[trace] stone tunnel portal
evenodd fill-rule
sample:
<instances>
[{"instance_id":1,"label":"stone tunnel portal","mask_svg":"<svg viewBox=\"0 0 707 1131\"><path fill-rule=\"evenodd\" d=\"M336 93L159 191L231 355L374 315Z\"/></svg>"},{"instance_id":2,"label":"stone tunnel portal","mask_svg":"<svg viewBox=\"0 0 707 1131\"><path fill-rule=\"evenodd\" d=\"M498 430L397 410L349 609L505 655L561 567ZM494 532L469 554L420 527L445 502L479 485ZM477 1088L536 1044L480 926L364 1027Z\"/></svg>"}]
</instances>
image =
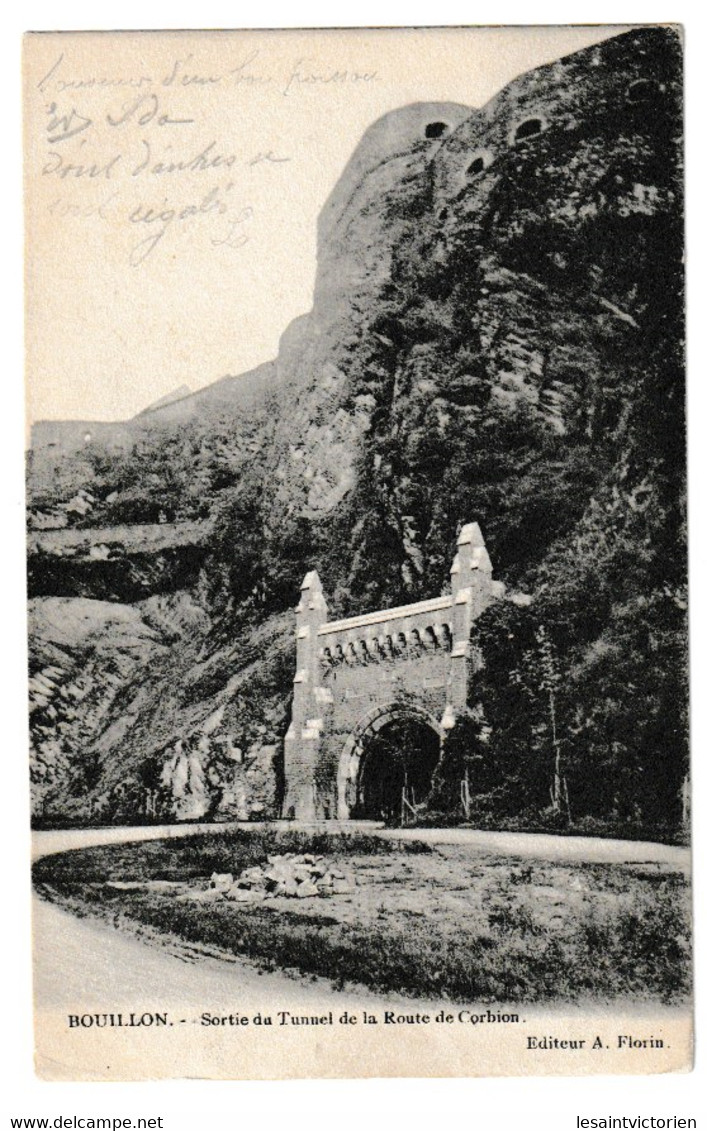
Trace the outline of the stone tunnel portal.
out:
<instances>
[{"instance_id":1,"label":"stone tunnel portal","mask_svg":"<svg viewBox=\"0 0 707 1131\"><path fill-rule=\"evenodd\" d=\"M471 642L472 625L495 595L492 569L479 526L474 522L461 528L451 572L450 593L414 604L381 610L338 621L329 621L321 583L315 571L306 575L296 613L297 662L291 723L285 739L285 818L307 821L368 816L389 819L395 808L418 804L427 795L445 736L467 706L468 677L476 662Z\"/></svg>"}]
</instances>

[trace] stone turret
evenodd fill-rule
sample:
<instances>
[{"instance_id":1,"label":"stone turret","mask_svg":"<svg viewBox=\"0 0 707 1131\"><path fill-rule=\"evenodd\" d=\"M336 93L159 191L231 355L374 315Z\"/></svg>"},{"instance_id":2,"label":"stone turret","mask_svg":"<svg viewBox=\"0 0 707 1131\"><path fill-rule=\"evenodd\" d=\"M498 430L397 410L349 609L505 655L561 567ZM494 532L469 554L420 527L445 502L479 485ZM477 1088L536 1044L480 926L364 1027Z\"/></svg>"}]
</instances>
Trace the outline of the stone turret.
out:
<instances>
[{"instance_id":1,"label":"stone turret","mask_svg":"<svg viewBox=\"0 0 707 1131\"><path fill-rule=\"evenodd\" d=\"M316 792L314 774L323 722L322 714L328 694L321 686L318 629L327 622L328 611L320 580L316 571L310 571L305 577L301 587L301 598L296 610L296 645L297 653L292 714L292 721L285 739L285 761L286 793L283 809L284 816L291 814L302 820L314 820L316 816Z\"/></svg>"},{"instance_id":2,"label":"stone turret","mask_svg":"<svg viewBox=\"0 0 707 1131\"><path fill-rule=\"evenodd\" d=\"M301 598L296 610L297 673L295 678L296 682L315 685L318 668L318 645L317 636L320 627L327 621L328 609L319 577L316 571L310 571L305 577L301 587Z\"/></svg>"},{"instance_id":3,"label":"stone turret","mask_svg":"<svg viewBox=\"0 0 707 1131\"><path fill-rule=\"evenodd\" d=\"M457 713L466 708L468 680L471 656L470 636L472 624L485 609L492 597L492 567L478 523L470 523L462 527L457 543L457 551L451 569L453 647L451 651L448 702L443 721L444 729L450 729L454 724Z\"/></svg>"}]
</instances>

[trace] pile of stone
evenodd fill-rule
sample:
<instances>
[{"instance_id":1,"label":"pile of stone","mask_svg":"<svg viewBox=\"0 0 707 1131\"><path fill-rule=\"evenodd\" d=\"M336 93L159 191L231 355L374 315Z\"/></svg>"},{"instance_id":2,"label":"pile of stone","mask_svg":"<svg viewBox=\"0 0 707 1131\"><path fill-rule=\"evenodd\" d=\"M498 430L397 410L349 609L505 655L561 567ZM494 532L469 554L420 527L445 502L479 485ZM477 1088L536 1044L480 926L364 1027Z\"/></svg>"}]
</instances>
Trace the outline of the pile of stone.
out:
<instances>
[{"instance_id":1,"label":"pile of stone","mask_svg":"<svg viewBox=\"0 0 707 1131\"><path fill-rule=\"evenodd\" d=\"M346 872L326 862L323 857L309 854L286 853L282 855L268 855L266 864L249 867L236 877L231 873L212 873L209 889L224 898L237 902L252 902L279 897L303 899L316 897L327 898L335 895L350 894L355 890L355 878L351 872Z\"/></svg>"}]
</instances>

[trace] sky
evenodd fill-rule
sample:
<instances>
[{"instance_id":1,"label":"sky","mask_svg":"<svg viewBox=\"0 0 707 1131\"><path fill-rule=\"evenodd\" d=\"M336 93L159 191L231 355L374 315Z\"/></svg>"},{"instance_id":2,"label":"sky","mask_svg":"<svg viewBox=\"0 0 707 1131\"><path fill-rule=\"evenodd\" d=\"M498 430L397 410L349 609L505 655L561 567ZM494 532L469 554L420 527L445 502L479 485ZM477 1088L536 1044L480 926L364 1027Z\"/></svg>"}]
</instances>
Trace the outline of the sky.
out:
<instances>
[{"instance_id":1,"label":"sky","mask_svg":"<svg viewBox=\"0 0 707 1131\"><path fill-rule=\"evenodd\" d=\"M479 107L516 75L618 33L619 26L457 29L32 35L24 40L27 366L27 423L42 419L124 420L181 385L197 390L228 373L244 372L274 356L287 323L310 308L316 268L316 221L320 210L366 127L387 111L414 101L453 101Z\"/></svg>"}]
</instances>

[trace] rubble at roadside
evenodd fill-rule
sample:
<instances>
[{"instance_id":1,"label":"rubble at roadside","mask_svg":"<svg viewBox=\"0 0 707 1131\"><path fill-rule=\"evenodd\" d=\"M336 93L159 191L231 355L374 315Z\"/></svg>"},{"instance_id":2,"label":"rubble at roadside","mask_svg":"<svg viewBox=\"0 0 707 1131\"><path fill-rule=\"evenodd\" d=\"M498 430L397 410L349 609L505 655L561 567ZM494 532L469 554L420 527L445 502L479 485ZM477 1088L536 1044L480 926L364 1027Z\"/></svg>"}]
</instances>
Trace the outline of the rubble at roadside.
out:
<instances>
[{"instance_id":1,"label":"rubble at roadside","mask_svg":"<svg viewBox=\"0 0 707 1131\"><path fill-rule=\"evenodd\" d=\"M256 902L279 897L303 899L351 894L355 891L356 881L352 872L343 870L319 855L286 853L268 856L266 863L245 868L237 877L230 873L213 873L210 879L209 888L203 895L211 899L221 898L240 903Z\"/></svg>"}]
</instances>

